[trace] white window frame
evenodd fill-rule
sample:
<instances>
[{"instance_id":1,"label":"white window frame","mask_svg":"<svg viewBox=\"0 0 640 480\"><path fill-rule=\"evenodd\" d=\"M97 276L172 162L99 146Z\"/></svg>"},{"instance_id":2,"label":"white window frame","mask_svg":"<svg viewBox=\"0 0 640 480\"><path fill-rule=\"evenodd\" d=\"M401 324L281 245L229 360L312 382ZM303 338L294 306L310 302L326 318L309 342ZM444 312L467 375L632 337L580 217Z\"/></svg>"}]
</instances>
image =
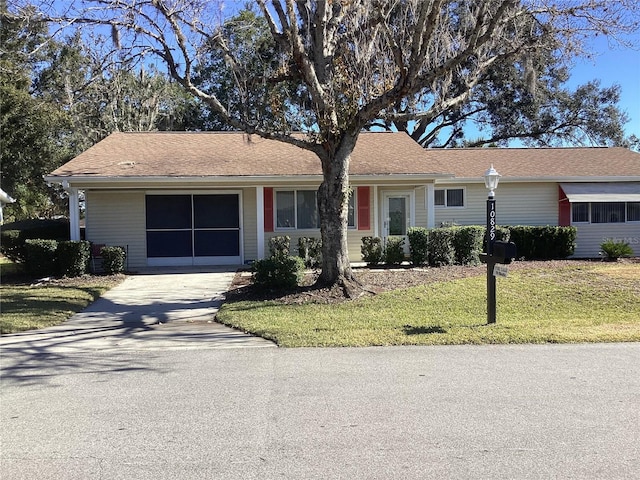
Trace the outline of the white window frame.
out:
<instances>
[{"instance_id":1,"label":"white window frame","mask_svg":"<svg viewBox=\"0 0 640 480\"><path fill-rule=\"evenodd\" d=\"M434 205L436 209L462 209L466 208L467 200L466 187L449 187L439 188L435 187L434 190ZM447 200L448 194L446 193L450 190L462 190L462 200L463 204L460 206L459 205L451 206L447 205ZM435 201L436 192L443 191L444 193L444 205L438 205Z\"/></svg>"},{"instance_id":2,"label":"white window frame","mask_svg":"<svg viewBox=\"0 0 640 480\"><path fill-rule=\"evenodd\" d=\"M310 191L317 192L317 189L311 188L280 188L274 190L274 194L273 223L275 231L312 231L316 232L320 230L319 228L298 228L298 205L297 200L299 191ZM278 227L278 209L277 200L279 192L293 192L294 198L294 216L295 226L291 227ZM356 189L351 190L350 198L353 202L354 214L354 225L348 225L348 229L357 229L358 221L358 210Z\"/></svg>"},{"instance_id":3,"label":"white window frame","mask_svg":"<svg viewBox=\"0 0 640 480\"><path fill-rule=\"evenodd\" d=\"M571 224L589 224L591 220L591 203L589 202L577 202L575 203L571 203ZM576 203L581 205L586 204L587 206L587 220L578 222L574 220L574 205L576 205Z\"/></svg>"},{"instance_id":4,"label":"white window frame","mask_svg":"<svg viewBox=\"0 0 640 480\"><path fill-rule=\"evenodd\" d=\"M640 202L625 202L625 223L629 223L636 224L640 223L640 219L638 220L628 220L629 206L630 203L640 203Z\"/></svg>"},{"instance_id":5,"label":"white window frame","mask_svg":"<svg viewBox=\"0 0 640 480\"><path fill-rule=\"evenodd\" d=\"M594 223L592 220L592 209L593 203L609 203L607 202L576 202L571 204L571 224L584 225L588 224L597 225L607 225L632 224L636 224L640 223L640 220L628 220L628 203L639 203L637 202L610 202L613 203L624 203L624 221L618 222L600 222ZM579 222L573 221L573 208L576 203L588 205L588 220Z\"/></svg>"}]
</instances>

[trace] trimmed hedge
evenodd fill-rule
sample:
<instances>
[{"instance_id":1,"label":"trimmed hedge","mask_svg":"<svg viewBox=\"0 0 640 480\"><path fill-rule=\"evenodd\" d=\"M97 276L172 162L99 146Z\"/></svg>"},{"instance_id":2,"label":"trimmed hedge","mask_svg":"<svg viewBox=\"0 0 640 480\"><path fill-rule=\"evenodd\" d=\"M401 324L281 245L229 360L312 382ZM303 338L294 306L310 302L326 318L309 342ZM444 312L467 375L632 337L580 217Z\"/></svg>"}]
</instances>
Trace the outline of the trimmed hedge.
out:
<instances>
[{"instance_id":1,"label":"trimmed hedge","mask_svg":"<svg viewBox=\"0 0 640 480\"><path fill-rule=\"evenodd\" d=\"M548 226L511 226L509 228L512 241L516 244L519 258L524 258L528 260L539 260L562 259L572 255L575 250L575 242L578 230L574 227Z\"/></svg>"},{"instance_id":2,"label":"trimmed hedge","mask_svg":"<svg viewBox=\"0 0 640 480\"><path fill-rule=\"evenodd\" d=\"M361 253L363 261L369 266L374 266L379 264L383 261L384 255L384 251L382 245L382 240L378 237L364 236L362 238Z\"/></svg>"},{"instance_id":3,"label":"trimmed hedge","mask_svg":"<svg viewBox=\"0 0 640 480\"><path fill-rule=\"evenodd\" d=\"M57 252L57 256L60 273L64 276L75 277L83 275L87 270L90 257L90 242L86 241L63 241L58 243Z\"/></svg>"},{"instance_id":4,"label":"trimmed hedge","mask_svg":"<svg viewBox=\"0 0 640 480\"><path fill-rule=\"evenodd\" d=\"M390 265L398 265L402 263L405 259L404 248L404 238L398 237L388 237L386 245L384 251L384 258L385 264Z\"/></svg>"},{"instance_id":5,"label":"trimmed hedge","mask_svg":"<svg viewBox=\"0 0 640 480\"><path fill-rule=\"evenodd\" d=\"M13 262L20 263L24 262L25 255L24 250L24 239L20 237L21 231L17 230L5 230L3 229L0 234L0 252Z\"/></svg>"},{"instance_id":6,"label":"trimmed hedge","mask_svg":"<svg viewBox=\"0 0 640 480\"><path fill-rule=\"evenodd\" d=\"M453 245L455 252L455 263L461 265L476 265L480 264L480 254L482 251L486 228L481 226L461 226L459 227L453 227L454 232Z\"/></svg>"},{"instance_id":7,"label":"trimmed hedge","mask_svg":"<svg viewBox=\"0 0 640 480\"><path fill-rule=\"evenodd\" d=\"M430 230L429 237L428 258L430 266L442 266L455 264L456 253L454 245L455 231L453 227L446 227L444 228L438 228Z\"/></svg>"},{"instance_id":8,"label":"trimmed hedge","mask_svg":"<svg viewBox=\"0 0 640 480\"><path fill-rule=\"evenodd\" d=\"M410 256L411 263L416 266L426 263L436 267L455 264L464 265L480 265L480 253L486 250L486 226L465 226L441 227L429 230L421 227L410 228L408 232ZM541 260L566 258L575 252L576 227L536 226L498 226L496 230L496 240L515 242L519 258ZM391 263L386 256L386 249L382 250L381 241L378 237L363 237L361 250L363 260L369 265L376 265L384 260Z\"/></svg>"},{"instance_id":9,"label":"trimmed hedge","mask_svg":"<svg viewBox=\"0 0 640 480\"><path fill-rule=\"evenodd\" d=\"M100 255L102 258L102 267L105 273L111 275L111 274L122 273L125 269L126 253L124 248L117 246L106 246L101 248Z\"/></svg>"},{"instance_id":10,"label":"trimmed hedge","mask_svg":"<svg viewBox=\"0 0 640 480\"><path fill-rule=\"evenodd\" d=\"M270 238L269 243L270 257L255 261L253 265L253 282L258 286L274 289L285 289L294 288L298 286L304 275L305 262L302 258L290 255L290 236L277 236Z\"/></svg>"},{"instance_id":11,"label":"trimmed hedge","mask_svg":"<svg viewBox=\"0 0 640 480\"><path fill-rule=\"evenodd\" d=\"M47 219L34 219L10 223L3 225L0 235L0 252L12 261L19 263L25 263L25 241L29 239L45 239L61 241L68 240L70 236L69 223L66 219L51 220Z\"/></svg>"},{"instance_id":12,"label":"trimmed hedge","mask_svg":"<svg viewBox=\"0 0 640 480\"><path fill-rule=\"evenodd\" d=\"M410 260L413 265L420 266L428 263L429 233L428 229L421 227L410 227L407 234L409 242Z\"/></svg>"},{"instance_id":13,"label":"trimmed hedge","mask_svg":"<svg viewBox=\"0 0 640 480\"><path fill-rule=\"evenodd\" d=\"M27 273L35 277L42 277L57 274L57 257L56 252L58 245L57 240L43 239L27 239L24 244L25 264L25 269Z\"/></svg>"},{"instance_id":14,"label":"trimmed hedge","mask_svg":"<svg viewBox=\"0 0 640 480\"><path fill-rule=\"evenodd\" d=\"M298 286L304 275L304 262L300 257L277 255L273 255L265 259L257 260L253 265L253 280L256 285L263 287L277 289L283 289L294 288Z\"/></svg>"}]
</instances>

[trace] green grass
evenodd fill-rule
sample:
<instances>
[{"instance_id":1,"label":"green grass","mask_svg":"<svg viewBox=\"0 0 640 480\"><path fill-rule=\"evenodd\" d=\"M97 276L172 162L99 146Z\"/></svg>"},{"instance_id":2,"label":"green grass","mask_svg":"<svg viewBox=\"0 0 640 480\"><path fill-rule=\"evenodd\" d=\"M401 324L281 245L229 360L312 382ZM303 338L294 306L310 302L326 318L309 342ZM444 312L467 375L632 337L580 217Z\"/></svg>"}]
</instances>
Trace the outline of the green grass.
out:
<instances>
[{"instance_id":1,"label":"green grass","mask_svg":"<svg viewBox=\"0 0 640 480\"><path fill-rule=\"evenodd\" d=\"M486 326L486 278L482 276L399 290L336 305L307 304L303 305L283 305L276 302L242 302L224 304L217 318L223 323L268 338L285 347L330 346L545 343L605 342L640 341L640 263L614 264L594 262L593 266L572 266L550 269L522 269L510 272L508 278L497 278L497 324Z\"/></svg>"},{"instance_id":2,"label":"green grass","mask_svg":"<svg viewBox=\"0 0 640 480\"><path fill-rule=\"evenodd\" d=\"M6 278L10 280L16 275L20 275L20 271L3 258L1 264L2 285L0 285L0 333L4 334L42 328L59 324L63 322L75 313L82 310L108 290L122 281L125 276L85 276L72 279L57 280L39 285L32 285L28 283L16 283L6 282Z\"/></svg>"}]
</instances>

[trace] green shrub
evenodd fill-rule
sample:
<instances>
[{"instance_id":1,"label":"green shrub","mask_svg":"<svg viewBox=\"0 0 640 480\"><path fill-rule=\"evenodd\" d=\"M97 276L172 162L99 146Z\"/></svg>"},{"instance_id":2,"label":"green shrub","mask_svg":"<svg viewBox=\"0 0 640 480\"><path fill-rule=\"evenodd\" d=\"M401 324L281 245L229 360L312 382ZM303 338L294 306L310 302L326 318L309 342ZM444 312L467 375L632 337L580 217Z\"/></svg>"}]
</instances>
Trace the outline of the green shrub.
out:
<instances>
[{"instance_id":1,"label":"green shrub","mask_svg":"<svg viewBox=\"0 0 640 480\"><path fill-rule=\"evenodd\" d=\"M510 227L496 226L496 241L502 241L506 242L511 241L511 234ZM486 228L482 226L483 230L483 238L482 251L485 252L487 251L487 247Z\"/></svg>"},{"instance_id":2,"label":"green shrub","mask_svg":"<svg viewBox=\"0 0 640 480\"><path fill-rule=\"evenodd\" d=\"M290 236L276 236L269 239L269 246L270 256L274 257L286 257L290 255Z\"/></svg>"},{"instance_id":3,"label":"green shrub","mask_svg":"<svg viewBox=\"0 0 640 480\"><path fill-rule=\"evenodd\" d=\"M27 239L24 246L25 252L25 268L28 274L39 277L56 274L56 252L58 244L57 240L41 239Z\"/></svg>"},{"instance_id":4,"label":"green shrub","mask_svg":"<svg viewBox=\"0 0 640 480\"><path fill-rule=\"evenodd\" d=\"M622 257L629 257L634 254L633 250L627 242L621 241L616 241L613 239L606 239L603 243L599 244L602 251L606 256L607 260L611 261L615 261Z\"/></svg>"},{"instance_id":5,"label":"green shrub","mask_svg":"<svg viewBox=\"0 0 640 480\"><path fill-rule=\"evenodd\" d=\"M58 243L57 255L59 270L62 275L70 277L75 277L83 275L87 270L88 264L90 257L90 243L87 241L63 241Z\"/></svg>"},{"instance_id":6,"label":"green shrub","mask_svg":"<svg viewBox=\"0 0 640 480\"><path fill-rule=\"evenodd\" d=\"M3 225L0 235L0 250L6 257L15 262L20 263L24 263L26 254L24 244L27 239L48 239L60 241L69 239L69 222L65 219L33 219L14 222Z\"/></svg>"},{"instance_id":7,"label":"green shrub","mask_svg":"<svg viewBox=\"0 0 640 480\"><path fill-rule=\"evenodd\" d=\"M574 254L576 245L577 231L576 227L563 226L565 227L556 227L555 240L555 249L556 247L555 258L559 259L566 258Z\"/></svg>"},{"instance_id":8,"label":"green shrub","mask_svg":"<svg viewBox=\"0 0 640 480\"><path fill-rule=\"evenodd\" d=\"M106 246L101 248L100 255L102 258L102 267L105 273L110 275L123 272L125 269L126 253L124 248L117 246Z\"/></svg>"},{"instance_id":9,"label":"green shrub","mask_svg":"<svg viewBox=\"0 0 640 480\"><path fill-rule=\"evenodd\" d=\"M409 242L410 260L413 265L418 266L426 264L428 260L429 231L425 228L419 227L410 227L407 234Z\"/></svg>"},{"instance_id":10,"label":"green shrub","mask_svg":"<svg viewBox=\"0 0 640 480\"><path fill-rule=\"evenodd\" d=\"M378 237L364 236L362 238L361 253L363 261L369 266L374 266L379 264L383 261L384 253L382 246L382 240Z\"/></svg>"},{"instance_id":11,"label":"green shrub","mask_svg":"<svg viewBox=\"0 0 640 480\"><path fill-rule=\"evenodd\" d=\"M398 265L402 263L405 259L404 246L404 238L400 237L387 237L386 244L384 251L384 260L387 265Z\"/></svg>"},{"instance_id":12,"label":"green shrub","mask_svg":"<svg viewBox=\"0 0 640 480\"><path fill-rule=\"evenodd\" d=\"M265 259L257 260L253 265L253 280L256 285L263 287L275 289L285 289L294 288L298 286L304 275L304 262L300 257L276 255L270 257Z\"/></svg>"},{"instance_id":13,"label":"green shrub","mask_svg":"<svg viewBox=\"0 0 640 480\"><path fill-rule=\"evenodd\" d=\"M20 263L24 262L24 241L20 236L21 232L18 230L5 230L3 229L0 234L0 252L13 262Z\"/></svg>"},{"instance_id":14,"label":"green shrub","mask_svg":"<svg viewBox=\"0 0 640 480\"><path fill-rule=\"evenodd\" d=\"M298 240L298 256L303 259L306 268L318 268L322 263L322 244L321 239L310 237L300 237Z\"/></svg>"},{"instance_id":15,"label":"green shrub","mask_svg":"<svg viewBox=\"0 0 640 480\"><path fill-rule=\"evenodd\" d=\"M517 246L519 256L529 260L537 259L537 260L560 259L565 258L573 254L575 250L575 242L578 230L574 227L546 226L509 226L511 239Z\"/></svg>"},{"instance_id":16,"label":"green shrub","mask_svg":"<svg viewBox=\"0 0 640 480\"><path fill-rule=\"evenodd\" d=\"M476 265L480 264L480 253L482 252L483 244L486 228L481 226L462 226L453 228L454 233L453 244L455 251L455 260L458 265Z\"/></svg>"},{"instance_id":17,"label":"green shrub","mask_svg":"<svg viewBox=\"0 0 640 480\"><path fill-rule=\"evenodd\" d=\"M429 265L434 266L439 266L450 265L454 263L456 254L453 242L454 241L455 233L454 227L446 227L444 228L438 228L430 230L429 235L429 249L428 253L429 261Z\"/></svg>"}]
</instances>

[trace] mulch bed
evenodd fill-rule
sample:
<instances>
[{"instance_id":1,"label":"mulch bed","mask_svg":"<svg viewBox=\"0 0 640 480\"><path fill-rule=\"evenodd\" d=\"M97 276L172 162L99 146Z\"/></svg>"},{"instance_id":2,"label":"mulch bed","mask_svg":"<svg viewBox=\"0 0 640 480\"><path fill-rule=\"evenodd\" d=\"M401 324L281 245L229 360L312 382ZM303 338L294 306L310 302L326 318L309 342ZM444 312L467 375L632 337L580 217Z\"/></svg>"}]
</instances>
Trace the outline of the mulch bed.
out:
<instances>
[{"instance_id":1,"label":"mulch bed","mask_svg":"<svg viewBox=\"0 0 640 480\"><path fill-rule=\"evenodd\" d=\"M354 276L360 284L356 297L369 296L392 290L483 275L486 275L486 266L454 266L414 268L410 267L390 268L370 268L362 267L354 268ZM231 302L244 300L259 301L271 300L284 304L322 303L326 304L339 303L351 300L340 287L322 288L314 285L317 278L317 273L306 273L301 286L294 290L278 291L258 288L251 283L251 273L244 271L236 274L230 290L227 294L227 301ZM537 261L515 262L509 265L509 271L515 271L525 269L545 268L552 269L564 266L584 264L591 265L595 261L575 260L555 260L551 261ZM626 261L638 262L638 259L627 260Z\"/></svg>"}]
</instances>

